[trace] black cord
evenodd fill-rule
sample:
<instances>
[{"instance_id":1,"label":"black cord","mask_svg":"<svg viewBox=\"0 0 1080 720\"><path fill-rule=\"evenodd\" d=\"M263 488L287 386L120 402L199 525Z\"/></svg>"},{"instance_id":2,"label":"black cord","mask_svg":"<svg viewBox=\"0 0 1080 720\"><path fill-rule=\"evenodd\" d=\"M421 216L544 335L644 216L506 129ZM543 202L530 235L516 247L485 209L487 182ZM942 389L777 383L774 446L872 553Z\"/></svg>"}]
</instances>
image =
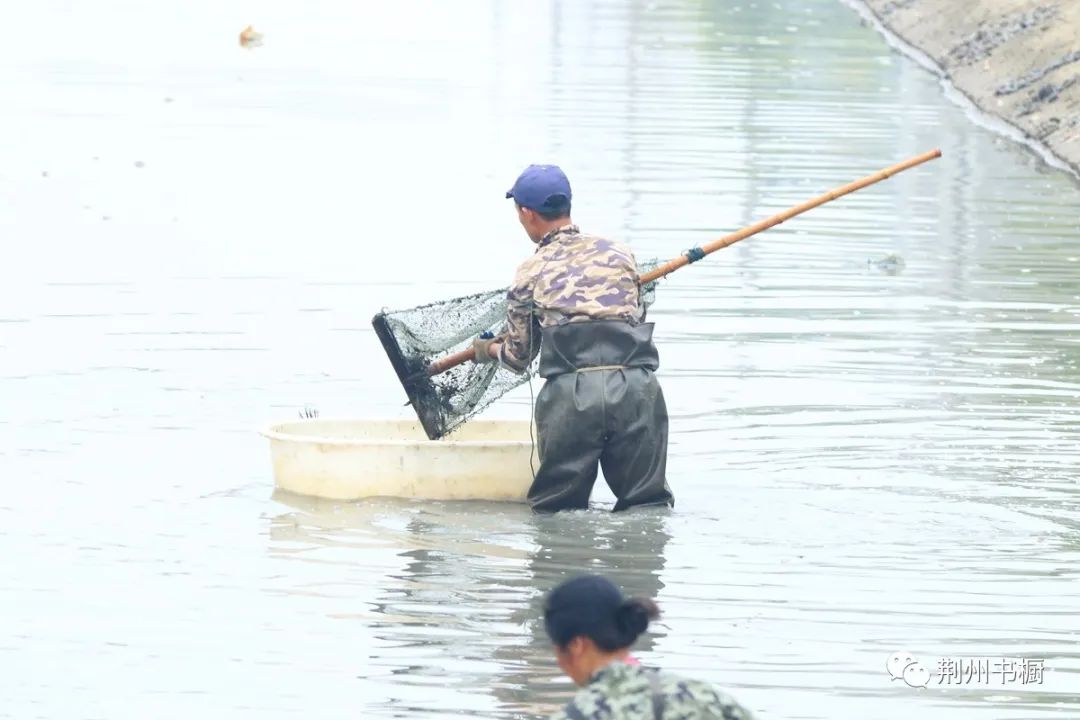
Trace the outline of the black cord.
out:
<instances>
[{"instance_id":1,"label":"black cord","mask_svg":"<svg viewBox=\"0 0 1080 720\"><path fill-rule=\"evenodd\" d=\"M535 299L530 295L528 303L528 349L525 368L525 372L530 391L530 468L534 482L536 474L533 458L537 451L534 428L535 424L535 399L532 378L531 366L535 358L534 351L534 344L536 340L534 328L540 324L537 316ZM550 261L546 261L537 274L541 274ZM507 339L509 336L509 328L508 326Z\"/></svg>"},{"instance_id":2,"label":"black cord","mask_svg":"<svg viewBox=\"0 0 1080 720\"><path fill-rule=\"evenodd\" d=\"M528 359L525 371L530 391L530 441L531 445L530 454L530 468L534 482L536 478L536 472L533 459L536 452L536 442L534 434L535 416L535 401L532 380L533 374L531 369L534 358L533 346L535 337L534 326L539 323L536 316L534 299L530 298L529 319L528 329L529 335L529 342Z\"/></svg>"},{"instance_id":3,"label":"black cord","mask_svg":"<svg viewBox=\"0 0 1080 720\"><path fill-rule=\"evenodd\" d=\"M531 444L530 457L530 468L534 482L536 478L536 471L534 465L533 458L536 451L536 442L534 436L534 415L535 403L533 393L532 374L528 369L526 370L530 392L530 440Z\"/></svg>"}]
</instances>

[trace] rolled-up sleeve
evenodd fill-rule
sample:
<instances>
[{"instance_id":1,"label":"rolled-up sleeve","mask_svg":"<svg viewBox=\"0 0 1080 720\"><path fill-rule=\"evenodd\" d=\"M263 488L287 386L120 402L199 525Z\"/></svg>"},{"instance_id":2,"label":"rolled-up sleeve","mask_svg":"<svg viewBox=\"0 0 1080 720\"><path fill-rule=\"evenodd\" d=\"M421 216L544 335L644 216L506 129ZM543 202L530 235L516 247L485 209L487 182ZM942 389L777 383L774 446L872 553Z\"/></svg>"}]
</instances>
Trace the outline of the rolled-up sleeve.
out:
<instances>
[{"instance_id":1,"label":"rolled-up sleeve","mask_svg":"<svg viewBox=\"0 0 1080 720\"><path fill-rule=\"evenodd\" d=\"M534 310L533 288L535 279L531 271L532 263L527 261L519 267L513 283L508 292L507 329L499 350L499 361L504 367L518 374L523 374L538 352L540 343L540 325Z\"/></svg>"}]
</instances>

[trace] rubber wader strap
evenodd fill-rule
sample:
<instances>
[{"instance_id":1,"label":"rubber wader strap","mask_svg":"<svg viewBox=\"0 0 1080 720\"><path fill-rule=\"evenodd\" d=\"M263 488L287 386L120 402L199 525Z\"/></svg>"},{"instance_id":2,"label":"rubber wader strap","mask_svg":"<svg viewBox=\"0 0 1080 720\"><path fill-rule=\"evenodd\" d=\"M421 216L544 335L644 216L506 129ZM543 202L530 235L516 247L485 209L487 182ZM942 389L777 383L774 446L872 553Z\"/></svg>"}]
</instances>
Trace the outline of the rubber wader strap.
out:
<instances>
[{"instance_id":1,"label":"rubber wader strap","mask_svg":"<svg viewBox=\"0 0 1080 720\"><path fill-rule=\"evenodd\" d=\"M593 366L581 368L577 368L574 372L583 372L605 370L611 370L626 369L626 366L622 365L603 365L601 366Z\"/></svg>"},{"instance_id":2,"label":"rubber wader strap","mask_svg":"<svg viewBox=\"0 0 1080 720\"><path fill-rule=\"evenodd\" d=\"M665 704L665 698L660 684L658 672L654 672L649 675L649 680L652 693L652 703L654 720L662 720Z\"/></svg>"}]
</instances>

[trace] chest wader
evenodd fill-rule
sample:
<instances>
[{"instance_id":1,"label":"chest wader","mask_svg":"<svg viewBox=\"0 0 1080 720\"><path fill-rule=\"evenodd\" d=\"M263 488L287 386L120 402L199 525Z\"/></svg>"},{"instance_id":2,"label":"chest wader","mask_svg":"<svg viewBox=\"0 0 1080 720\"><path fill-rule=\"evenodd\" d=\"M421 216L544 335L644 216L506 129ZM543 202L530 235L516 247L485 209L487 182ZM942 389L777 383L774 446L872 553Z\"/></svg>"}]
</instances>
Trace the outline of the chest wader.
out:
<instances>
[{"instance_id":1,"label":"chest wader","mask_svg":"<svg viewBox=\"0 0 1080 720\"><path fill-rule=\"evenodd\" d=\"M616 499L615 512L639 505L674 505L674 497L666 481L668 417L662 390L654 372L659 366L657 349L652 341L653 323L634 326L616 319L569 323L543 328L538 374L547 380L538 395L535 408L540 465L527 497L533 510L545 512L586 508L600 466L607 482Z\"/></svg>"}]
</instances>

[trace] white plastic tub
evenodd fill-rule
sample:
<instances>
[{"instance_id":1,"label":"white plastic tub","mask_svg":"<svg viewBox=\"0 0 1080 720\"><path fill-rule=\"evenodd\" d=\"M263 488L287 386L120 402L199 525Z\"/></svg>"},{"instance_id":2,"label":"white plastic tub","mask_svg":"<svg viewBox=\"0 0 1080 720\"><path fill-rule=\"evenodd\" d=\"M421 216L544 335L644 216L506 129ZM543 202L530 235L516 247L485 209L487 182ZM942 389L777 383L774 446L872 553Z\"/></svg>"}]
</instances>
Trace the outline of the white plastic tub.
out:
<instances>
[{"instance_id":1,"label":"white plastic tub","mask_svg":"<svg viewBox=\"0 0 1080 720\"><path fill-rule=\"evenodd\" d=\"M261 433L269 439L276 488L306 496L342 500L353 500L376 496L450 500L480 500L524 502L532 479L530 454L535 468L539 464L531 443L529 421L471 420L446 438L430 441L417 421L402 420L348 420L310 419L273 425Z\"/></svg>"}]
</instances>

